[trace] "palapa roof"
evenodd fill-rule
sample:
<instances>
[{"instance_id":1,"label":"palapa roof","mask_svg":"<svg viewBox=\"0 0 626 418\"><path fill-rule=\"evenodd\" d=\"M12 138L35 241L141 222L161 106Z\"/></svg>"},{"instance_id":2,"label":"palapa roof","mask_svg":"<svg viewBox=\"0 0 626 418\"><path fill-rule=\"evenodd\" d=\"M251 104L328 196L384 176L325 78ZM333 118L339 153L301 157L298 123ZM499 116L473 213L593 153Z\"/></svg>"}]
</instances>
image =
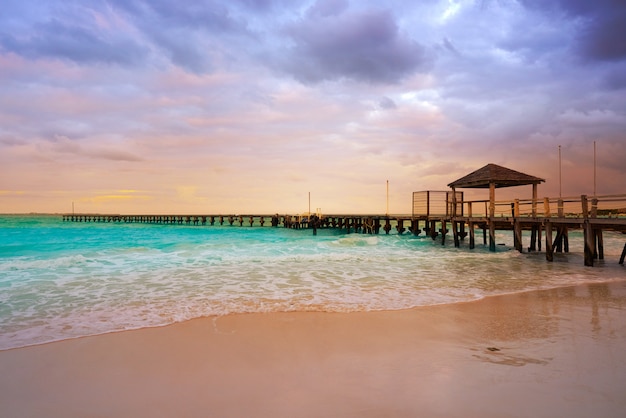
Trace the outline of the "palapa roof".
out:
<instances>
[{"instance_id":1,"label":"palapa roof","mask_svg":"<svg viewBox=\"0 0 626 418\"><path fill-rule=\"evenodd\" d=\"M501 187L507 187L534 184L538 184L546 180L510 169L494 164L487 164L487 165L447 185L452 188L489 188L491 183L494 183L496 188Z\"/></svg>"}]
</instances>

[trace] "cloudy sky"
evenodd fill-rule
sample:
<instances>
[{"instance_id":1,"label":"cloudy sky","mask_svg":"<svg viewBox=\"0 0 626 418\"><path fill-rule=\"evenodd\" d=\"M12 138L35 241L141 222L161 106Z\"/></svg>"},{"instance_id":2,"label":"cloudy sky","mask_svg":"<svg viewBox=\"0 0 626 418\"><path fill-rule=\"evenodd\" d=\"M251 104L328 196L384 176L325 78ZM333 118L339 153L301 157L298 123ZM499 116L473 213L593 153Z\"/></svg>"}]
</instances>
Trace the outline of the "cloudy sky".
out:
<instances>
[{"instance_id":1,"label":"cloudy sky","mask_svg":"<svg viewBox=\"0 0 626 418\"><path fill-rule=\"evenodd\" d=\"M0 17L0 212L70 212L73 201L77 212L140 213L293 213L307 211L310 191L312 208L327 213L385 213L388 181L390 213L410 213L412 191L446 189L448 183L490 162L547 179L539 188L539 196L559 196L558 149L561 145L562 195L593 194L593 145L596 141L597 194L626 193L626 3L622 0L385 0L231 0L227 1L115 0L4 0ZM510 191L521 198L530 197L530 187Z\"/></svg>"}]
</instances>

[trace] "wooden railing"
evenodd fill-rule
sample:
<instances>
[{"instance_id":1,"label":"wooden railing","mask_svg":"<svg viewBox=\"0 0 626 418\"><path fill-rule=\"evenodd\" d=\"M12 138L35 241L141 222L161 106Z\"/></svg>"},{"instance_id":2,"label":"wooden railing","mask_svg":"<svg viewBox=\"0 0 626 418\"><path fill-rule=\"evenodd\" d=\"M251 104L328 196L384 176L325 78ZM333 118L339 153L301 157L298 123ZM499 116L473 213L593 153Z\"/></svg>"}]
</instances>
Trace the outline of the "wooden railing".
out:
<instances>
[{"instance_id":1,"label":"wooden railing","mask_svg":"<svg viewBox=\"0 0 626 418\"><path fill-rule=\"evenodd\" d=\"M614 195L592 196L583 195L576 197L545 198L541 200L519 199L500 201L494 201L494 217L548 217L571 218L626 218L626 194L618 194ZM489 200L475 200L471 201L456 202L462 204L464 216L471 217L486 218L490 216L489 209Z\"/></svg>"}]
</instances>

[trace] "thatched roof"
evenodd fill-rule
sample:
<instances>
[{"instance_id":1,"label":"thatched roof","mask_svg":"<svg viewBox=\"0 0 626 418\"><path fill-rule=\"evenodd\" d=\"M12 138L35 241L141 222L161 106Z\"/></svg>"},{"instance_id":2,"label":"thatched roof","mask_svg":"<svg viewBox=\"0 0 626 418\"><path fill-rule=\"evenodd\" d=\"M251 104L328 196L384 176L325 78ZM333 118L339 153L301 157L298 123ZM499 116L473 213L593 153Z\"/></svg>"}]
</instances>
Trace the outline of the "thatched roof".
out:
<instances>
[{"instance_id":1,"label":"thatched roof","mask_svg":"<svg viewBox=\"0 0 626 418\"><path fill-rule=\"evenodd\" d=\"M538 184L546 180L510 169L494 164L487 164L487 165L449 184L448 187L459 188L489 188L491 183L494 183L496 188L501 187L508 187L534 184Z\"/></svg>"}]
</instances>

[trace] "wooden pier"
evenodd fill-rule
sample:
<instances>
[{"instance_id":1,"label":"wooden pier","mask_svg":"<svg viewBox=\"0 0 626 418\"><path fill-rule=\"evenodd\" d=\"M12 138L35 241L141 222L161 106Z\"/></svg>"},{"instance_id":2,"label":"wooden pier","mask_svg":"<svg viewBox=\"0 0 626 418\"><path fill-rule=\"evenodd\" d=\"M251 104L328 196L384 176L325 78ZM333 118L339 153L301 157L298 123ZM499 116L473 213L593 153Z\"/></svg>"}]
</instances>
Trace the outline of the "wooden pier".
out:
<instances>
[{"instance_id":1,"label":"wooden pier","mask_svg":"<svg viewBox=\"0 0 626 418\"><path fill-rule=\"evenodd\" d=\"M394 228L400 235L406 231L405 225L410 225L412 220L411 215L401 216L373 215L326 215L322 216L317 214L285 215L256 215L252 214L240 215L138 215L106 214L74 213L62 215L63 221L74 222L119 223L140 223L172 225L219 226L283 227L294 229L313 229L314 233L318 229L330 228L343 230L347 233L360 233L379 234L381 229L387 234Z\"/></svg>"},{"instance_id":2,"label":"wooden pier","mask_svg":"<svg viewBox=\"0 0 626 418\"><path fill-rule=\"evenodd\" d=\"M294 229L312 230L314 234L320 229L330 228L341 230L346 233L378 234L383 232L388 235L393 229L398 234L408 233L419 235L423 233L433 239L441 239L442 246L451 232L455 247L460 247L462 241L469 237L468 249L476 247L476 230L482 235L482 244L495 251L495 237L490 241L492 231L512 231L515 250L532 252L541 251L544 235L546 259L553 262L554 253L569 253L569 231L582 229L584 236L584 264L591 267L596 259L604 260L603 231L618 231L626 234L626 213L619 213L620 209L602 209L607 206L626 207L626 194L594 197L544 198L540 205L530 200L494 201L494 216L489 216L489 201L484 200L468 201L458 200L456 204L458 211L454 214L454 205L449 192L414 192L414 202L417 194L424 193L429 197L430 213L399 216L375 215L312 215L153 215L87 214L62 214L63 221L72 222L116 223L141 223L170 225L264 227L282 227ZM523 232L530 233L530 247L523 248ZM626 257L626 243L618 263L623 264ZM434 209L437 205L446 209L441 214ZM437 200L444 193L444 201Z\"/></svg>"},{"instance_id":3,"label":"wooden pier","mask_svg":"<svg viewBox=\"0 0 626 418\"><path fill-rule=\"evenodd\" d=\"M400 216L378 215L323 215L316 213L293 215L269 214L165 215L64 214L62 220L72 222L122 223L146 223L172 225L220 226L281 227L296 229L312 229L315 235L320 228L332 228L351 233L379 234L382 229L387 235L394 227L399 235L407 231L417 236L423 232L434 240L441 236L441 245L445 245L447 234L451 231L455 247L459 247L462 240L469 236L469 250L476 247L476 229L482 230L483 242L492 251L496 250L495 230L513 231L514 248L523 253L523 231L530 231L530 244L526 250L530 252L542 251L542 235L545 235L545 252L547 261L553 261L555 252L569 252L569 230L582 230L584 237L584 266L594 266L594 260L604 260L603 231L617 231L626 234L626 194L597 196L582 196L537 199L537 185L545 180L493 164L489 164L448 185L452 191L425 191L413 193L413 211L411 215ZM532 198L501 201L495 201L495 188L532 184ZM464 192L458 192L458 188L489 188L489 200L464 201ZM623 264L626 257L626 242L618 263Z\"/></svg>"}]
</instances>

